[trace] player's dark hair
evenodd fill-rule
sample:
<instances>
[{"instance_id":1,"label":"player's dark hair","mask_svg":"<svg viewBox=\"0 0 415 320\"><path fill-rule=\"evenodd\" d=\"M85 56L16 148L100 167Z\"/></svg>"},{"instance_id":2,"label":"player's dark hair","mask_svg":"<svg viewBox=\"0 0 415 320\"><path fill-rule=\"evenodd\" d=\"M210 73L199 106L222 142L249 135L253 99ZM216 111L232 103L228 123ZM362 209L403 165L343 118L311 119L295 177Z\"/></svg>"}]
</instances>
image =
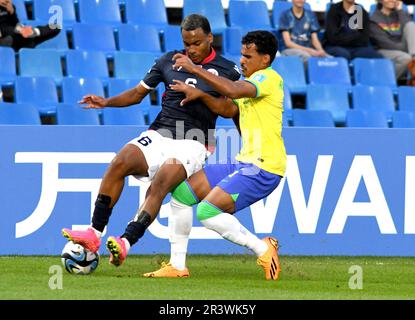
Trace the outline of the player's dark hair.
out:
<instances>
[{"instance_id":1,"label":"player's dark hair","mask_svg":"<svg viewBox=\"0 0 415 320\"><path fill-rule=\"evenodd\" d=\"M278 42L276 38L272 33L268 31L259 30L257 31L252 31L247 33L242 39L242 44L246 45L251 44L255 44L259 54L268 54L270 57L270 64L272 63L278 50Z\"/></svg>"},{"instance_id":2,"label":"player's dark hair","mask_svg":"<svg viewBox=\"0 0 415 320\"><path fill-rule=\"evenodd\" d=\"M210 32L211 34L211 29L210 24L207 18L201 15L197 14L191 14L187 16L186 16L182 22L181 25L181 30L190 31L200 28L201 28L207 36Z\"/></svg>"}]
</instances>

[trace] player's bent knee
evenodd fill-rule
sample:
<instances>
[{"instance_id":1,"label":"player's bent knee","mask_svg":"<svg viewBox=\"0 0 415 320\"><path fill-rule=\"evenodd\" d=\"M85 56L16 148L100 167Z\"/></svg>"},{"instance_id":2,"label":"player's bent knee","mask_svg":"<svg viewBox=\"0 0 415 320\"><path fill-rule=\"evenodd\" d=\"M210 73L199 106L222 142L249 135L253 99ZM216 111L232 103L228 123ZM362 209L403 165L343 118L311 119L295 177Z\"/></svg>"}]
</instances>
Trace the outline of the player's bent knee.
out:
<instances>
[{"instance_id":1,"label":"player's bent knee","mask_svg":"<svg viewBox=\"0 0 415 320\"><path fill-rule=\"evenodd\" d=\"M209 202L205 200L204 200L198 204L197 209L197 219L200 221L213 217L223 212L221 210Z\"/></svg>"},{"instance_id":2,"label":"player's bent knee","mask_svg":"<svg viewBox=\"0 0 415 320\"><path fill-rule=\"evenodd\" d=\"M200 201L198 199L187 181L184 181L178 185L172 193L172 198L181 203L190 206L192 206Z\"/></svg>"}]
</instances>

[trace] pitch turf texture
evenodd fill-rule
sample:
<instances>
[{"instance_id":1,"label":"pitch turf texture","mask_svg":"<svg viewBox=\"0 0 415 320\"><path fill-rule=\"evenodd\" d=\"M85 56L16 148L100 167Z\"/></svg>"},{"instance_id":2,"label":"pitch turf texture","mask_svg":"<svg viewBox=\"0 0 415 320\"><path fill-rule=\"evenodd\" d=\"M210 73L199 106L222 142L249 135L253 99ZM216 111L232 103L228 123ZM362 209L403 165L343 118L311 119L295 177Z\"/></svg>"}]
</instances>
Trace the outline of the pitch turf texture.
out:
<instances>
[{"instance_id":1,"label":"pitch turf texture","mask_svg":"<svg viewBox=\"0 0 415 320\"><path fill-rule=\"evenodd\" d=\"M143 279L140 274L156 269L167 256L129 256L124 265L118 268L108 264L108 256L102 256L98 269L92 274L85 276L76 276L68 274L63 268L62 289L51 290L49 286L50 278L57 273L49 274L49 268L54 265L61 266L60 258L55 256L0 256L0 299L80 299L84 300L95 299L180 300L200 299L257 300L296 299L415 299L415 258L375 257L303 257L281 256L282 272L278 281L265 281L262 270L256 264L255 257L247 255L221 255L209 256L195 255L188 258L191 277L186 279ZM359 283L349 279L357 274L353 266L360 266L363 273L362 289L350 289L348 282Z\"/></svg>"}]
</instances>

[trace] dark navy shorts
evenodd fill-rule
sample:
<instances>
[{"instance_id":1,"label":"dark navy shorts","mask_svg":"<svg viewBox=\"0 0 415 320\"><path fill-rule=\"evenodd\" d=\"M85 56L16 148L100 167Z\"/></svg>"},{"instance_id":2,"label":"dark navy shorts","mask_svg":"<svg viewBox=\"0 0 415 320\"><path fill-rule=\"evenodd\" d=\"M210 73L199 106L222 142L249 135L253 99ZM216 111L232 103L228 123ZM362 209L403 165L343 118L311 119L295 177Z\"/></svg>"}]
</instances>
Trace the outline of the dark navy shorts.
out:
<instances>
[{"instance_id":1,"label":"dark navy shorts","mask_svg":"<svg viewBox=\"0 0 415 320\"><path fill-rule=\"evenodd\" d=\"M211 188L218 186L226 192L231 195L235 202L235 211L238 211L249 206L254 203L266 197L276 189L280 182L282 177L276 174L271 173L260 168L253 164L240 162L228 159L228 163L224 164L209 164L205 165L204 170Z\"/></svg>"}]
</instances>

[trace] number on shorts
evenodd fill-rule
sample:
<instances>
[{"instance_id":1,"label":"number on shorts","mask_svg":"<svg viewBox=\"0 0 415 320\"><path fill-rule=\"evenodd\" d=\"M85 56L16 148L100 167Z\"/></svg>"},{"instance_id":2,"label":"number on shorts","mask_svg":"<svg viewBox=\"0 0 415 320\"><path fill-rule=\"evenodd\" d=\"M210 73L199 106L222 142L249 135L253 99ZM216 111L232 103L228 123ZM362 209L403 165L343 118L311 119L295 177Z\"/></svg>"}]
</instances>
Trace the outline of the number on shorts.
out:
<instances>
[{"instance_id":1,"label":"number on shorts","mask_svg":"<svg viewBox=\"0 0 415 320\"><path fill-rule=\"evenodd\" d=\"M141 138L137 141L144 146L150 145L149 144L153 141L147 136L145 136Z\"/></svg>"}]
</instances>

